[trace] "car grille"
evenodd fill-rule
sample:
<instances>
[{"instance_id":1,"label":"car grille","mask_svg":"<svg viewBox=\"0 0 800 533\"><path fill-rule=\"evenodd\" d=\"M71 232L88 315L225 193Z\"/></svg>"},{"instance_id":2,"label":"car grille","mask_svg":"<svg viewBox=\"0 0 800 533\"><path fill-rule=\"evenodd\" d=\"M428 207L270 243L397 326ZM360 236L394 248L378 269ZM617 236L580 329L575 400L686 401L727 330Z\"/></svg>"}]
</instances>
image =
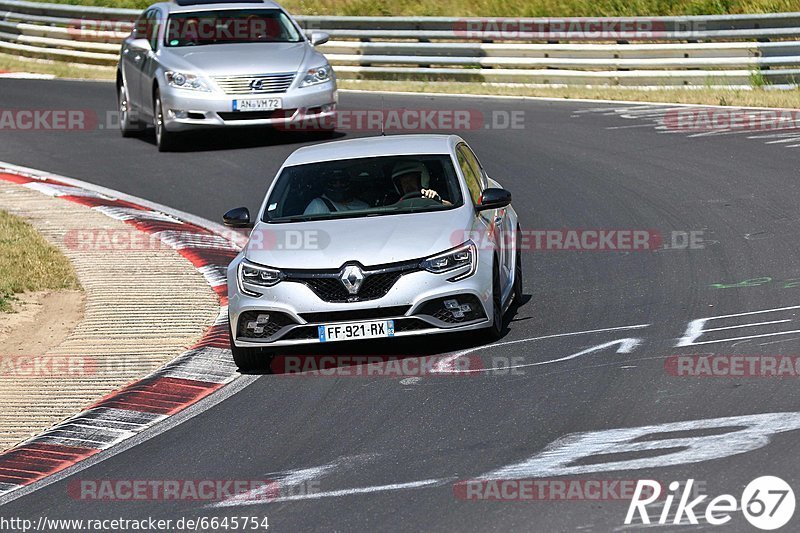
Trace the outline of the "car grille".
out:
<instances>
[{"instance_id":1,"label":"car grille","mask_svg":"<svg viewBox=\"0 0 800 533\"><path fill-rule=\"evenodd\" d=\"M319 298L327 302L335 303L368 301L381 298L387 294L401 276L407 273L419 270L419 260L414 260L390 265L371 267L362 269L364 277L363 283L356 294L350 294L343 284L340 279L340 270L331 271L327 270L323 271L305 270L284 271L286 281L292 281L302 283L309 287Z\"/></svg>"},{"instance_id":2,"label":"car grille","mask_svg":"<svg viewBox=\"0 0 800 533\"><path fill-rule=\"evenodd\" d=\"M427 329L432 328L431 324L427 323L422 320L414 318L407 318L409 319L397 320L395 322L395 333L401 332L412 331Z\"/></svg>"},{"instance_id":3,"label":"car grille","mask_svg":"<svg viewBox=\"0 0 800 533\"><path fill-rule=\"evenodd\" d=\"M241 95L281 93L286 92L291 85L295 77L295 73L284 73L282 74L256 75L228 76L229 77L214 77L213 79L226 94ZM260 89L252 89L253 83L260 83Z\"/></svg>"},{"instance_id":4,"label":"car grille","mask_svg":"<svg viewBox=\"0 0 800 533\"><path fill-rule=\"evenodd\" d=\"M217 112L218 116L226 122L233 121L256 120L290 118L294 115L296 109L277 109L279 110L265 111L249 111Z\"/></svg>"},{"instance_id":5,"label":"car grille","mask_svg":"<svg viewBox=\"0 0 800 533\"><path fill-rule=\"evenodd\" d=\"M305 280L305 284L310 288L322 299L329 302L365 301L380 298L386 295L402 273L398 272L391 272L389 273L375 274L367 277L364 281L357 295L351 295L338 279L330 278L322 278Z\"/></svg>"},{"instance_id":6,"label":"car grille","mask_svg":"<svg viewBox=\"0 0 800 533\"><path fill-rule=\"evenodd\" d=\"M306 313L300 314L300 317L308 322L313 323L340 322L354 320L370 320L397 317L405 314L410 308L410 306L390 306L392 307L375 308L355 310Z\"/></svg>"}]
</instances>

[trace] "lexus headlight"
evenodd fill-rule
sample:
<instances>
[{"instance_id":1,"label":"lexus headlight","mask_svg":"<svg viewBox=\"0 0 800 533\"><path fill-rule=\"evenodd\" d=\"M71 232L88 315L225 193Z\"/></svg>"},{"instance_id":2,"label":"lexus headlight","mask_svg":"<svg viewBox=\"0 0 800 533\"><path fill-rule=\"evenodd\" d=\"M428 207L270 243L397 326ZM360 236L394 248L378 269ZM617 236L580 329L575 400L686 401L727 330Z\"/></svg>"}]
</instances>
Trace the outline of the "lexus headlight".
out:
<instances>
[{"instance_id":1,"label":"lexus headlight","mask_svg":"<svg viewBox=\"0 0 800 533\"><path fill-rule=\"evenodd\" d=\"M477 250L475 244L469 240L457 247L442 253L428 258L422 261L420 266L424 269L430 272L439 274L451 271L465 267L469 267L468 271L460 275L450 279L449 281L457 281L468 277L474 274L477 267Z\"/></svg>"},{"instance_id":2,"label":"lexus headlight","mask_svg":"<svg viewBox=\"0 0 800 533\"><path fill-rule=\"evenodd\" d=\"M307 70L300 84L300 87L305 87L329 81L331 78L331 70L330 65L327 63L321 66Z\"/></svg>"},{"instance_id":3,"label":"lexus headlight","mask_svg":"<svg viewBox=\"0 0 800 533\"><path fill-rule=\"evenodd\" d=\"M211 90L208 82L203 78L194 74L172 71L166 71L165 73L166 79L169 85L176 88L209 92Z\"/></svg>"},{"instance_id":4,"label":"lexus headlight","mask_svg":"<svg viewBox=\"0 0 800 533\"><path fill-rule=\"evenodd\" d=\"M283 278L283 273L279 270L259 265L244 260L239 264L238 273L238 280L241 291L249 295L261 296L259 294L247 290L245 285L256 287L271 287L280 282Z\"/></svg>"}]
</instances>

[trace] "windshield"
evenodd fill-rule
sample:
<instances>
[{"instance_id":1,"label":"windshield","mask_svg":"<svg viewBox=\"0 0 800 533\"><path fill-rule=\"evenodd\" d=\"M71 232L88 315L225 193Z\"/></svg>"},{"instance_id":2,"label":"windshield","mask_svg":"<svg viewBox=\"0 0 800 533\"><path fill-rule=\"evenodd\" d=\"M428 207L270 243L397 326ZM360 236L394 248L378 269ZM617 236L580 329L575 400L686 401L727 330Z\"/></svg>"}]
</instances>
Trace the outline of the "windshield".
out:
<instances>
[{"instance_id":1,"label":"windshield","mask_svg":"<svg viewBox=\"0 0 800 533\"><path fill-rule=\"evenodd\" d=\"M463 205L462 195L450 155L433 155L389 156L321 162L287 167L282 171L268 200L262 221L274 223L387 215L452 209Z\"/></svg>"},{"instance_id":2,"label":"windshield","mask_svg":"<svg viewBox=\"0 0 800 533\"><path fill-rule=\"evenodd\" d=\"M197 12L177 13L170 15L165 36L165 46L170 47L179 47L231 43L269 42L273 43L300 42L302 37L285 13L275 9L238 9Z\"/></svg>"}]
</instances>

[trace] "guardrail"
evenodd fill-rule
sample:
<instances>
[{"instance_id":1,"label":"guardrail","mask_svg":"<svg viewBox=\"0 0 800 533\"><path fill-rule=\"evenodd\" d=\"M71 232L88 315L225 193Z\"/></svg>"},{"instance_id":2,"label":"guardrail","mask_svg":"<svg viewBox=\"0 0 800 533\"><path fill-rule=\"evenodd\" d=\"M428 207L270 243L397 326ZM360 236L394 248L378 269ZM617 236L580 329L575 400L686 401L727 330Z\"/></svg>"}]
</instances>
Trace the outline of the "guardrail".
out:
<instances>
[{"instance_id":1,"label":"guardrail","mask_svg":"<svg viewBox=\"0 0 800 533\"><path fill-rule=\"evenodd\" d=\"M627 85L648 86L705 85L797 84L800 79L800 12L779 14L597 19L489 19L438 17L372 17L300 16L295 18L305 31L326 31L333 38L321 47L341 79L419 80L549 84ZM0 52L77 63L107 66L116 65L120 41L126 37L140 11L9 0L0 0Z\"/></svg>"}]
</instances>

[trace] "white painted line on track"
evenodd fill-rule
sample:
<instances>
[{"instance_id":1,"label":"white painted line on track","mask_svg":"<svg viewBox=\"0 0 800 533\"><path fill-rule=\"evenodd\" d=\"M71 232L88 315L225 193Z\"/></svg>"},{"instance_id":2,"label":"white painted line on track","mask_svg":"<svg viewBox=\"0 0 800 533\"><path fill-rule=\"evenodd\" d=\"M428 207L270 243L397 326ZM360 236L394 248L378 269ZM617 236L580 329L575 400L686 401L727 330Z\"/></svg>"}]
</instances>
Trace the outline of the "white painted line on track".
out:
<instances>
[{"instance_id":1,"label":"white painted line on track","mask_svg":"<svg viewBox=\"0 0 800 533\"><path fill-rule=\"evenodd\" d=\"M641 344L641 339L631 338L619 339L594 346L567 356L556 359L516 365L509 365L501 367L493 367L476 369L456 370L440 370L439 373L466 373L489 372L500 370L506 370L536 366L562 362L573 359L609 348L618 344L619 346L615 353L630 353Z\"/></svg>"},{"instance_id":2,"label":"white painted line on track","mask_svg":"<svg viewBox=\"0 0 800 533\"><path fill-rule=\"evenodd\" d=\"M435 365L431 370L432 373L447 373L452 372L452 363L460 357L481 350L526 342L530 342L548 339L555 338L597 333L647 328L650 324L635 325L616 327L604 328L574 332L560 333L530 338L507 341L492 344L463 350L444 358Z\"/></svg>"},{"instance_id":3,"label":"white painted line on track","mask_svg":"<svg viewBox=\"0 0 800 533\"><path fill-rule=\"evenodd\" d=\"M43 74L23 72L0 72L0 78L13 79L25 79L32 80L37 79L48 80L55 79L57 76L50 74Z\"/></svg>"},{"instance_id":4,"label":"white painted line on track","mask_svg":"<svg viewBox=\"0 0 800 533\"><path fill-rule=\"evenodd\" d=\"M440 485L447 482L455 480L455 478L447 478L443 479L429 479L412 482L372 486L328 491L305 494L301 494L275 498L268 501L260 501L247 504L220 502L211 505L208 507L223 507L270 503L276 503L305 500L312 500L325 498L338 497L367 494L408 489L415 489Z\"/></svg>"}]
</instances>

